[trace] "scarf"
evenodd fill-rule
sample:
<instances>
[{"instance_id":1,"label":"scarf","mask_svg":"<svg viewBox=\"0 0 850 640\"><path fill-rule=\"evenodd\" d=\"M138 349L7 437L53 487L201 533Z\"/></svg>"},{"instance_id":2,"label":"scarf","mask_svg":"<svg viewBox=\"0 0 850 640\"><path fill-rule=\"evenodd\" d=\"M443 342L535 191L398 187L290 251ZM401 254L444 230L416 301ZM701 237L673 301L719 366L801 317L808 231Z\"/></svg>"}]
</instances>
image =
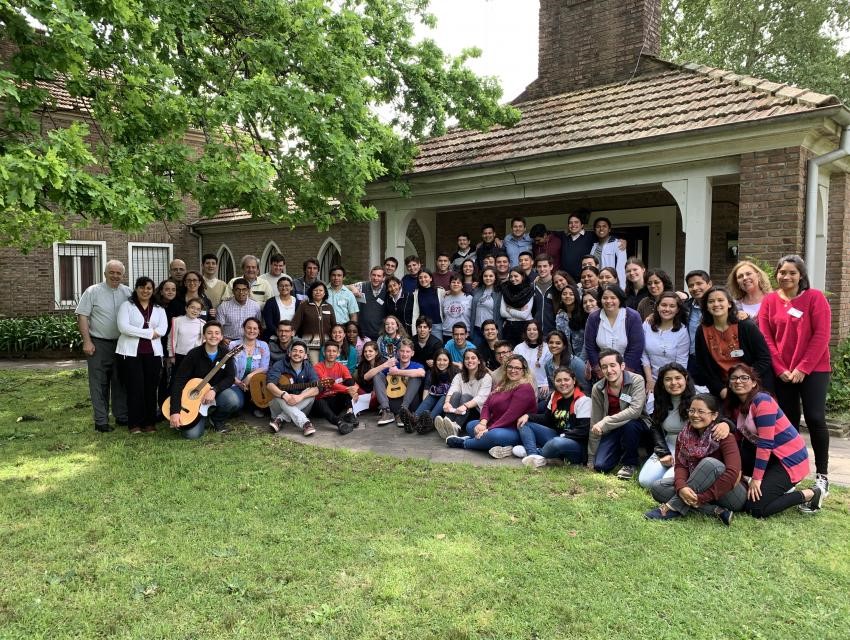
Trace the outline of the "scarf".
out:
<instances>
[{"instance_id":1,"label":"scarf","mask_svg":"<svg viewBox=\"0 0 850 640\"><path fill-rule=\"evenodd\" d=\"M534 294L534 289L526 277L520 285L512 284L509 280L502 284L502 297L506 304L515 309L520 309L526 305L532 298Z\"/></svg>"},{"instance_id":2,"label":"scarf","mask_svg":"<svg viewBox=\"0 0 850 640\"><path fill-rule=\"evenodd\" d=\"M677 443L676 462L687 468L690 475L701 460L709 456L719 448L720 444L712 438L712 427L707 427L701 431L693 428L689 421L677 437Z\"/></svg>"}]
</instances>

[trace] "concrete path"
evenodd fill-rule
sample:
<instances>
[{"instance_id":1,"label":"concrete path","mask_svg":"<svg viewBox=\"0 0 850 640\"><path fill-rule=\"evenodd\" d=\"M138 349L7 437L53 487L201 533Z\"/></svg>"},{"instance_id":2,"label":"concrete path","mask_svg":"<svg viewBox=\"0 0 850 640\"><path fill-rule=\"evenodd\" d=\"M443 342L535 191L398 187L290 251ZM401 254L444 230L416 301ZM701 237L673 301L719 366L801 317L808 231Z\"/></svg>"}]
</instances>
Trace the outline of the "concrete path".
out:
<instances>
[{"instance_id":1,"label":"concrete path","mask_svg":"<svg viewBox=\"0 0 850 640\"><path fill-rule=\"evenodd\" d=\"M520 461L514 457L495 461L483 452L468 452L446 447L436 432L421 436L417 434L408 434L393 424L377 427L375 415L371 413L361 418L361 426L350 434L341 437L329 423L316 421L316 433L306 439L292 424L286 424L276 437L285 437L308 445L332 448L343 448L354 451L365 451L402 458L418 458L440 463L461 462L477 465L520 465ZM832 436L830 447L830 482L844 486L850 486L850 439ZM0 369L62 369L79 368L85 366L85 360L63 360L59 361L15 359L11 360L0 360ZM244 421L262 431L269 431L266 419L259 419L249 414L243 414ZM804 431L803 436L809 443L809 436ZM809 452L813 459L813 452L809 446Z\"/></svg>"}]
</instances>

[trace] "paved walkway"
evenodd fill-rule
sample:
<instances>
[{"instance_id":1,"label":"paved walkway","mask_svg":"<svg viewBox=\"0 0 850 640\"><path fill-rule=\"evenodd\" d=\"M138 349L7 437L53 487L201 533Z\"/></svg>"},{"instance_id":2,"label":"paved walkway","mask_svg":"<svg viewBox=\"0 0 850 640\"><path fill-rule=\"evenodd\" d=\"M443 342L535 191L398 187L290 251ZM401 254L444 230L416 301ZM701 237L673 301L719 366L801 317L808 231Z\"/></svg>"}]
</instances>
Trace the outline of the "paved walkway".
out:
<instances>
[{"instance_id":1,"label":"paved walkway","mask_svg":"<svg viewBox=\"0 0 850 640\"><path fill-rule=\"evenodd\" d=\"M402 458L419 458L441 463L462 462L478 465L519 465L520 461L514 457L495 461L483 452L470 452L447 448L436 432L421 436L417 434L408 434L393 424L380 427L376 426L376 416L371 414L362 418L360 427L347 436L340 436L330 424L322 421L316 421L317 432L307 439L291 424L286 424L277 436L311 445L332 448L343 448L353 451L365 451ZM850 439L833 437L830 444L830 482L844 486L850 486ZM11 369L78 368L84 366L85 360L48 361L20 359L16 360L0 360L0 369ZM258 419L249 414L242 414L245 421L261 430L267 430L268 419ZM808 434L803 432L804 438L809 441Z\"/></svg>"}]
</instances>

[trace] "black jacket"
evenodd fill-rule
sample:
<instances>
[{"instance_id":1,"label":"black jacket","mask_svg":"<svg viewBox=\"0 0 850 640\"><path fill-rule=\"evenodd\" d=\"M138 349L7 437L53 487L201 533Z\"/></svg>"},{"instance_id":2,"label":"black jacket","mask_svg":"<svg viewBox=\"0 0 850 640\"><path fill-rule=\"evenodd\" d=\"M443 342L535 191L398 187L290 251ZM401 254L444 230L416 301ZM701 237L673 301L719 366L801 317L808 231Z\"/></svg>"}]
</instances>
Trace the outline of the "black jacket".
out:
<instances>
[{"instance_id":1,"label":"black jacket","mask_svg":"<svg viewBox=\"0 0 850 640\"><path fill-rule=\"evenodd\" d=\"M179 411L182 393L186 384L193 378L204 378L228 352L226 347L219 345L215 363L211 362L206 352L205 346L201 345L190 350L183 359L174 377L171 393L170 409L173 414ZM235 377L235 367L232 357L210 380L210 384L217 394L222 392L234 385Z\"/></svg>"},{"instance_id":2,"label":"black jacket","mask_svg":"<svg viewBox=\"0 0 850 640\"><path fill-rule=\"evenodd\" d=\"M743 363L752 367L757 373L761 379L761 387L772 393L774 388L774 379L771 356L764 338L756 324L747 318L738 322L738 336L739 348L745 353L738 359ZM704 334L705 326L701 324L696 334L695 342L696 378L707 387L713 395L718 396L726 383L720 368L710 354Z\"/></svg>"}]
</instances>

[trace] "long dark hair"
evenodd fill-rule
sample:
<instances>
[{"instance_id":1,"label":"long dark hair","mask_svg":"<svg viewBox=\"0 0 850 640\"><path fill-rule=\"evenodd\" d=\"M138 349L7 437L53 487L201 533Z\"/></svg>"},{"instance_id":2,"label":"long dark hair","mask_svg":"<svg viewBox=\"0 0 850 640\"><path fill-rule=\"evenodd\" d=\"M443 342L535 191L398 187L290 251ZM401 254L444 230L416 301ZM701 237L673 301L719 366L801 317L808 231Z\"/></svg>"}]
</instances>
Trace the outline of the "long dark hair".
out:
<instances>
[{"instance_id":1,"label":"long dark hair","mask_svg":"<svg viewBox=\"0 0 850 640\"><path fill-rule=\"evenodd\" d=\"M361 357L355 373L355 379L360 383L365 382L364 376L370 369L383 363L385 360L382 356L377 342L373 341L368 341L363 346L363 351L368 347L374 349L376 354L374 364L369 363L365 357Z\"/></svg>"},{"instance_id":2,"label":"long dark hair","mask_svg":"<svg viewBox=\"0 0 850 640\"><path fill-rule=\"evenodd\" d=\"M740 413L748 413L753 399L757 394L763 391L760 378L755 370L746 364L741 363L733 366L728 372L727 383L728 390L724 405L724 413L728 416L732 416L736 410ZM732 376L737 371L748 376L752 379L754 386L745 399L741 400L736 394L732 392L731 381Z\"/></svg>"},{"instance_id":3,"label":"long dark hair","mask_svg":"<svg viewBox=\"0 0 850 640\"><path fill-rule=\"evenodd\" d=\"M659 369L654 390L654 409L651 417L654 423L660 425L673 409L673 402L672 397L663 385L664 374L674 370L685 377L685 387L680 397L678 413L682 421L687 420L688 416L687 411L695 394L695 388L690 376L685 368L676 362L672 362L664 365Z\"/></svg>"},{"instance_id":4,"label":"long dark hair","mask_svg":"<svg viewBox=\"0 0 850 640\"><path fill-rule=\"evenodd\" d=\"M662 293L668 291L673 291L674 289L673 283L671 277L664 270L657 268L646 270L644 277L644 282L648 291L648 282L650 277L654 276L661 280L663 286Z\"/></svg>"},{"instance_id":5,"label":"long dark hair","mask_svg":"<svg viewBox=\"0 0 850 640\"><path fill-rule=\"evenodd\" d=\"M429 371L430 373L431 384L436 384L440 376L446 375L450 381L458 372L456 365L452 361L451 356L447 350L443 348L439 348L433 355L433 363ZM445 355L449 363L449 364L445 372L441 371L437 368L437 360L440 355Z\"/></svg>"},{"instance_id":6,"label":"long dark hair","mask_svg":"<svg viewBox=\"0 0 850 640\"><path fill-rule=\"evenodd\" d=\"M712 326L715 320L708 310L708 300L710 295L714 293L723 293L729 304L729 308L727 316L727 321L729 325L738 323L737 307L730 293L726 288L718 286L713 286L706 291L700 301L700 307L702 312L701 323L704 326Z\"/></svg>"},{"instance_id":7,"label":"long dark hair","mask_svg":"<svg viewBox=\"0 0 850 640\"><path fill-rule=\"evenodd\" d=\"M156 286L153 280L149 277L145 276L140 276L135 283L130 298L131 302L138 304L139 302L137 294L137 289L145 286L149 283L154 290L154 296L153 294L149 302L153 305L160 306L155 296Z\"/></svg>"},{"instance_id":8,"label":"long dark hair","mask_svg":"<svg viewBox=\"0 0 850 640\"><path fill-rule=\"evenodd\" d=\"M558 300L555 306L555 314L562 310L568 315L568 325L571 330L576 331L584 330L587 320L588 314L585 313L582 303L582 297L577 286L569 282L558 294ZM571 312L564 307L562 302L561 295L565 289L571 290L574 295L575 302L573 311Z\"/></svg>"},{"instance_id":9,"label":"long dark hair","mask_svg":"<svg viewBox=\"0 0 850 640\"><path fill-rule=\"evenodd\" d=\"M185 285L185 278L190 275L193 275L197 277L199 281L198 296L199 297L205 293L205 282L203 276L200 272L193 270L188 270L184 276L184 283L178 291L182 291L182 295L185 297L187 291L187 287Z\"/></svg>"},{"instance_id":10,"label":"long dark hair","mask_svg":"<svg viewBox=\"0 0 850 640\"><path fill-rule=\"evenodd\" d=\"M559 356L557 367L564 366L564 359L568 365L571 360L572 354L571 343L564 332L558 329L551 331L545 336L545 341L548 345L549 340L554 336L560 338L564 344L564 348L562 352ZM552 359L554 363L555 355L552 353Z\"/></svg>"},{"instance_id":11,"label":"long dark hair","mask_svg":"<svg viewBox=\"0 0 850 640\"><path fill-rule=\"evenodd\" d=\"M657 299L654 310L647 319L650 327L653 332L658 332L658 327L660 320L658 313L658 306L663 299L668 298L675 300L677 308L673 320L673 331L676 332L682 328L683 324L682 315L683 317L683 308L682 301L675 291L664 291Z\"/></svg>"},{"instance_id":12,"label":"long dark hair","mask_svg":"<svg viewBox=\"0 0 850 640\"><path fill-rule=\"evenodd\" d=\"M475 372L475 379L478 380L489 374L484 358L478 349L469 349L463 353L463 357L465 360L466 355L470 353L474 354L478 357L479 365ZM461 366L461 372L462 380L465 382L469 382L469 371L465 366Z\"/></svg>"}]
</instances>

